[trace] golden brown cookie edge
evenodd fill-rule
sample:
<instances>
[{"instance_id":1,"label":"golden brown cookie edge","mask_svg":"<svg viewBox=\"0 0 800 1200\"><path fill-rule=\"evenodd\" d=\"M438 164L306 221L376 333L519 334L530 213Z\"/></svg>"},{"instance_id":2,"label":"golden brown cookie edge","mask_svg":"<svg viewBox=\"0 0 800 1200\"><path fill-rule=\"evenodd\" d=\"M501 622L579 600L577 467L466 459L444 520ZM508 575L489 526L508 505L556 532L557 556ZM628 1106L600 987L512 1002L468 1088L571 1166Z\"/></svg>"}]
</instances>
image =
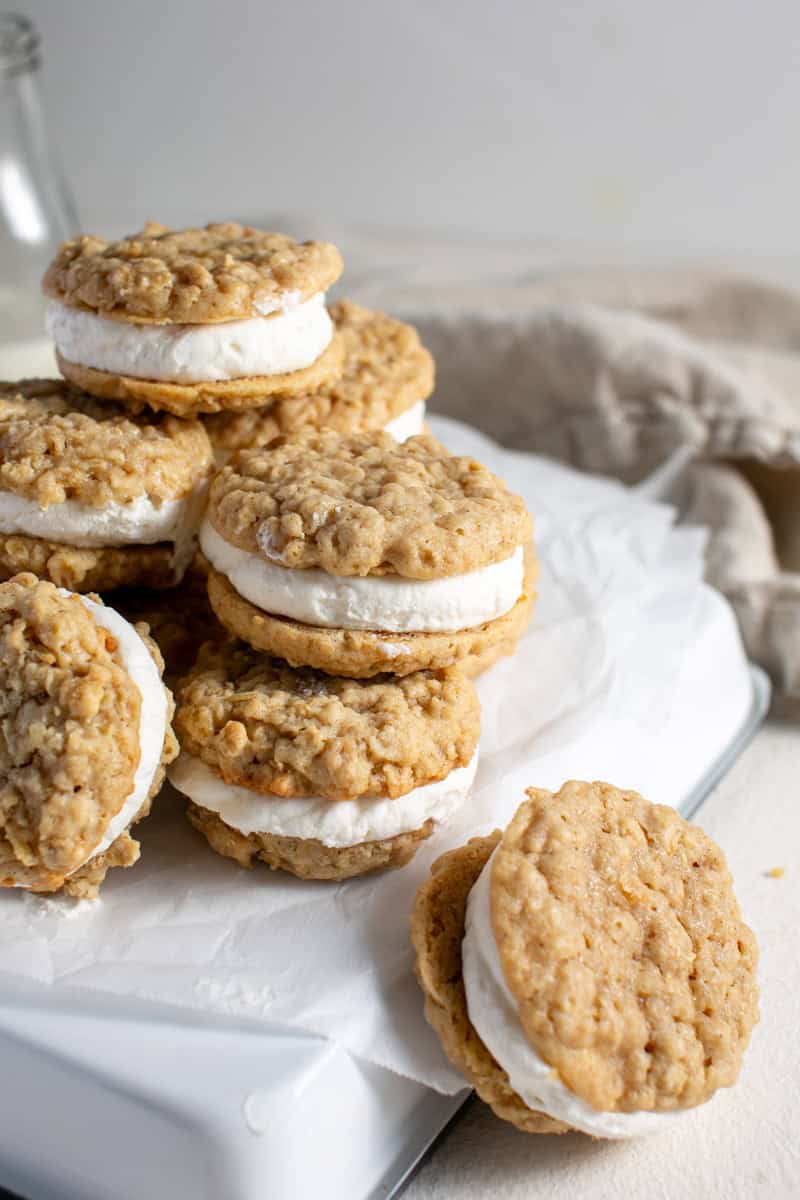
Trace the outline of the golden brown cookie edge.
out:
<instances>
[{"instance_id":1,"label":"golden brown cookie edge","mask_svg":"<svg viewBox=\"0 0 800 1200\"><path fill-rule=\"evenodd\" d=\"M463 939L468 895L501 838L500 831L472 839L465 845L443 855L433 864L431 878L420 887L415 898L411 918L411 938L416 954L415 972L425 998L425 1015L449 1060L498 1116L524 1132L539 1134L569 1132L569 1127L529 1108L511 1087L507 1076L480 1039L469 1019L462 974L461 945Z\"/></svg>"},{"instance_id":2,"label":"golden brown cookie edge","mask_svg":"<svg viewBox=\"0 0 800 1200\"><path fill-rule=\"evenodd\" d=\"M187 808L187 818L192 826L206 838L212 850L224 857L231 858L243 867L251 868L258 859L274 870L283 870L301 879L340 881L381 870L400 868L411 860L421 845L434 831L434 822L430 819L420 829L388 838L341 848L327 846L315 839L290 838L267 833L244 834L227 825L219 815L190 801Z\"/></svg>"},{"instance_id":3,"label":"golden brown cookie edge","mask_svg":"<svg viewBox=\"0 0 800 1200\"><path fill-rule=\"evenodd\" d=\"M283 659L295 667L310 666L329 674L361 679L384 673L403 676L418 670L438 669L466 663L466 673L473 677L513 650L531 619L535 594L528 586L514 607L500 618L469 630L435 633L389 634L355 630L340 630L307 625L264 612L239 595L226 577L212 568L208 584L211 605L219 621L230 632L256 649Z\"/></svg>"},{"instance_id":4,"label":"golden brown cookie edge","mask_svg":"<svg viewBox=\"0 0 800 1200\"><path fill-rule=\"evenodd\" d=\"M262 407L274 397L292 396L316 389L334 380L342 370L343 349L340 337L335 333L332 340L320 356L309 366L292 372L225 381L212 381L184 384L155 381L114 374L70 362L56 351L56 360L60 371L69 382L96 397L118 401L136 411L149 408L157 412L166 411L183 418L220 412Z\"/></svg>"}]
</instances>

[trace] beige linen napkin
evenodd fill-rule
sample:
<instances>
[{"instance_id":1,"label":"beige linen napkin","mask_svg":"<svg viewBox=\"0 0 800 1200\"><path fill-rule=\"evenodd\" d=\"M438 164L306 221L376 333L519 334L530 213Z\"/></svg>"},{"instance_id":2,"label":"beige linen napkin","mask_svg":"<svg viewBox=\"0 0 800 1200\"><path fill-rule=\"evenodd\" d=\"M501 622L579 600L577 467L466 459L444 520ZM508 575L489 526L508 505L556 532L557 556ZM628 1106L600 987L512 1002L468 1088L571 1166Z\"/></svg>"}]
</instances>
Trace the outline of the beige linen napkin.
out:
<instances>
[{"instance_id":1,"label":"beige linen napkin","mask_svg":"<svg viewBox=\"0 0 800 1200\"><path fill-rule=\"evenodd\" d=\"M779 691L800 697L800 295L778 288L712 274L663 271L598 271L564 273L509 288L511 315L472 315L454 310L451 302L413 313L439 364L435 408L478 425L506 444L537 451L579 467L636 484L684 448L683 465L663 495L678 505L682 520L710 527L707 576L733 603L749 653L769 671Z\"/></svg>"}]
</instances>

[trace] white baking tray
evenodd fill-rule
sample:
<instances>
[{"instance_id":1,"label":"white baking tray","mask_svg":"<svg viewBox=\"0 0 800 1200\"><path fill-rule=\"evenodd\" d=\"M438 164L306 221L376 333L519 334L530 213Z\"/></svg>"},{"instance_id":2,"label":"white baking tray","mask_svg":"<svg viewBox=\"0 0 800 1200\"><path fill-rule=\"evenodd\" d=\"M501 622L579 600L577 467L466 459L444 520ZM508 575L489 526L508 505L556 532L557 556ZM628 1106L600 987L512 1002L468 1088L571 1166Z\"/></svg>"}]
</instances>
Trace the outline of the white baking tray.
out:
<instances>
[{"instance_id":1,"label":"white baking tray","mask_svg":"<svg viewBox=\"0 0 800 1200\"><path fill-rule=\"evenodd\" d=\"M0 1184L30 1200L258 1200L325 1196L330 1200L369 1200L394 1196L469 1093L447 1097L372 1065L358 1062L334 1043L285 1028L209 1016L72 989L53 989L0 974L0 1059L4 1086L0 1103ZM711 761L690 757L681 811L691 815L733 762L762 721L769 705L769 687L762 671L749 667L751 710ZM665 756L688 744L709 705L718 703L713 646L698 646L691 675L683 681L682 725L663 746ZM607 730L598 724L595 753L608 762ZM594 748L583 739L580 757L589 766Z\"/></svg>"}]
</instances>

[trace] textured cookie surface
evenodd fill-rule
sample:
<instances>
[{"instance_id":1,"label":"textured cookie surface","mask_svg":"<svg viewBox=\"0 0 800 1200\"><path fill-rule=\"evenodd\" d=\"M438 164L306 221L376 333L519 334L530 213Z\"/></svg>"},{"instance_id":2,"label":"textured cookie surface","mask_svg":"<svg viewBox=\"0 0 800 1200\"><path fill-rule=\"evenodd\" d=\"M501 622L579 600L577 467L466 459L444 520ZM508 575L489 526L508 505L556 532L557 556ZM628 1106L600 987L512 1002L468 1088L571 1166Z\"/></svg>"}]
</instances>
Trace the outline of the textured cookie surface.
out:
<instances>
[{"instance_id":1,"label":"textured cookie surface","mask_svg":"<svg viewBox=\"0 0 800 1200\"><path fill-rule=\"evenodd\" d=\"M42 508L68 500L99 507L114 502L124 504L146 495L155 502L181 497L193 489L210 472L212 455L208 436L199 421L181 421L171 416L141 418L113 405L103 404L61 380L40 379L0 384L0 489L36 501Z\"/></svg>"},{"instance_id":2,"label":"textured cookie surface","mask_svg":"<svg viewBox=\"0 0 800 1200\"><path fill-rule=\"evenodd\" d=\"M109 868L131 866L139 857L139 846L125 829L102 854L84 862L130 794L139 760L140 693L124 667L113 635L97 624L79 598L61 596L52 584L22 574L0 588L0 886L20 885L37 892L62 891L76 897L94 897ZM168 692L167 722L161 760L144 803L131 823L145 817L162 783L166 767L179 750L170 724L174 707ZM136 628L161 671L163 661L144 624Z\"/></svg>"},{"instance_id":3,"label":"textured cookie surface","mask_svg":"<svg viewBox=\"0 0 800 1200\"><path fill-rule=\"evenodd\" d=\"M22 571L28 571L59 586L75 592L109 592L120 587L144 586L154 589L172 588L179 582L182 568L172 543L158 543L154 545L110 547L76 547L22 535L0 535L0 580L7 580Z\"/></svg>"},{"instance_id":4,"label":"textured cookie surface","mask_svg":"<svg viewBox=\"0 0 800 1200\"><path fill-rule=\"evenodd\" d=\"M367 682L293 670L240 644L204 645L196 667L179 691L176 727L183 748L207 764L228 783L279 796L321 796L335 801L370 796L396 797L448 775L455 768L466 766L473 756L479 737L479 703L471 683L457 671L416 673L401 680L382 677Z\"/></svg>"},{"instance_id":5,"label":"textured cookie surface","mask_svg":"<svg viewBox=\"0 0 800 1200\"><path fill-rule=\"evenodd\" d=\"M403 677L414 671L458 666L462 672L472 676L489 667L501 656L512 652L531 619L537 564L532 552L526 556L526 569L523 591L515 606L501 617L476 627L459 631L399 634L317 627L266 613L239 595L225 576L212 570L208 582L209 599L219 620L231 633L258 649L281 658L295 666L309 666L328 673L363 679L384 672Z\"/></svg>"},{"instance_id":6,"label":"textured cookie surface","mask_svg":"<svg viewBox=\"0 0 800 1200\"><path fill-rule=\"evenodd\" d=\"M9 858L24 868L34 868L44 883L79 866L101 838L108 823L131 792L139 754L140 693L122 664L113 635L96 624L79 598L61 596L53 585L23 574L0 587L0 847L7 873Z\"/></svg>"},{"instance_id":7,"label":"textured cookie surface","mask_svg":"<svg viewBox=\"0 0 800 1200\"><path fill-rule=\"evenodd\" d=\"M434 822L429 819L421 829L385 839L339 848L326 846L318 840L286 837L266 833L245 835L224 823L218 815L190 802L187 812L188 820L207 840L212 849L248 868L254 866L254 860L260 860L273 869L286 871L302 879L341 880L383 869L401 867L411 860L422 842L434 832Z\"/></svg>"},{"instance_id":8,"label":"textured cookie surface","mask_svg":"<svg viewBox=\"0 0 800 1200\"><path fill-rule=\"evenodd\" d=\"M444 855L433 864L431 878L417 893L411 918L411 934L416 953L416 973L425 997L425 1011L428 1022L436 1033L448 1058L499 1117L530 1133L558 1133L568 1131L565 1125L529 1108L511 1087L507 1075L492 1056L469 1021L462 971L461 945L464 937L466 906L469 893L500 839L500 832L487 837L472 839L468 844Z\"/></svg>"},{"instance_id":9,"label":"textured cookie surface","mask_svg":"<svg viewBox=\"0 0 800 1200\"><path fill-rule=\"evenodd\" d=\"M322 242L299 243L286 236L232 223L222 223L176 231L151 221L138 233L114 242L86 234L62 244L43 281L44 292L70 306L89 309L103 316L141 322L202 323L226 321L262 315L287 292L299 292L303 300L328 288L342 271L342 258L335 246Z\"/></svg>"},{"instance_id":10,"label":"textured cookie surface","mask_svg":"<svg viewBox=\"0 0 800 1200\"><path fill-rule=\"evenodd\" d=\"M604 784L566 783L557 795L532 789L505 834L492 866L492 922L507 984L518 1003L520 1019L529 1041L571 1091L602 1111L667 1110L701 1104L718 1088L734 1083L757 1014L756 945L753 934L743 922L722 852L700 829L685 822L670 808L652 805L638 795Z\"/></svg>"},{"instance_id":11,"label":"textured cookie surface","mask_svg":"<svg viewBox=\"0 0 800 1200\"><path fill-rule=\"evenodd\" d=\"M322 354L309 366L288 373L249 377L225 381L216 381L181 384L150 380L114 374L70 362L57 352L56 358L59 369L66 379L96 397L120 402L136 413L148 408L156 412L168 412L185 419L202 414L244 410L265 405L275 396L289 396L302 393L330 382L340 374L343 361L342 340L335 334Z\"/></svg>"},{"instance_id":12,"label":"textured cookie surface","mask_svg":"<svg viewBox=\"0 0 800 1200\"><path fill-rule=\"evenodd\" d=\"M338 434L302 434L276 441L266 450L243 451L214 479L208 512L217 531L234 545L288 568L318 568L339 576L395 575L416 579L432 579L468 572L507 558L531 537L531 521L522 499L509 491L501 480L472 458L451 456L434 438L419 436L399 445L389 434Z\"/></svg>"},{"instance_id":13,"label":"textured cookie surface","mask_svg":"<svg viewBox=\"0 0 800 1200\"><path fill-rule=\"evenodd\" d=\"M417 332L412 326L347 301L341 301L331 307L330 313L344 346L344 365L340 378L331 384L297 396L279 398L266 408L214 415L206 418L206 427L214 447L229 451L263 446L279 435L292 434L302 430L331 430L342 433L379 430L393 419L430 395L434 382L433 356L421 345Z\"/></svg>"}]
</instances>

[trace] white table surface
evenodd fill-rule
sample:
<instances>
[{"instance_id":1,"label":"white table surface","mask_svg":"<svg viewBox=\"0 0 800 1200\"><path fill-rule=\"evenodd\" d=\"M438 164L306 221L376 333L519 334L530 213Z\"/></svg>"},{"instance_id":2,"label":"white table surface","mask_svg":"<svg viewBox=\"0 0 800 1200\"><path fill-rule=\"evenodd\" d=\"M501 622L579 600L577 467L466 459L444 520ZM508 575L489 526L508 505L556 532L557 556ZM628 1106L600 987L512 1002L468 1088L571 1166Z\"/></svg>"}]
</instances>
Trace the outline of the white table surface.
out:
<instances>
[{"instance_id":1,"label":"white table surface","mask_svg":"<svg viewBox=\"0 0 800 1200\"><path fill-rule=\"evenodd\" d=\"M580 1135L538 1138L518 1132L473 1098L405 1192L405 1200L449 1200L495 1196L508 1200L584 1200L751 1200L756 1197L782 1200L800 1196L800 937L800 725L771 718L695 818L724 847L745 916L757 933L760 947L761 1022L756 1028L738 1086L723 1092L662 1135L629 1143L596 1143ZM770 878L766 873L773 867L785 867L783 878Z\"/></svg>"}]
</instances>

